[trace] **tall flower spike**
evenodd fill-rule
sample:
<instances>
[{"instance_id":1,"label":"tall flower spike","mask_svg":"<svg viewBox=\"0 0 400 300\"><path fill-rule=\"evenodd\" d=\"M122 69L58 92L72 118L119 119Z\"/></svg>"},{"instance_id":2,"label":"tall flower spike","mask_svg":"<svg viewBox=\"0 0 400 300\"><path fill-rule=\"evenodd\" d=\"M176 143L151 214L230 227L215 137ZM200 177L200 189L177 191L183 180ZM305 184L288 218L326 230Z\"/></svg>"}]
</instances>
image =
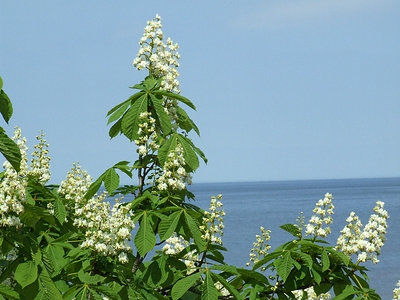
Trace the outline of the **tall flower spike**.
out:
<instances>
[{"instance_id":1,"label":"tall flower spike","mask_svg":"<svg viewBox=\"0 0 400 300\"><path fill-rule=\"evenodd\" d=\"M313 211L314 215L311 218L306 226L305 235L313 235L315 238L319 236L324 238L328 236L331 232L330 226L323 228L323 224L330 225L333 221L332 216L334 208L332 201L332 194L326 192L324 199L320 199L316 204L316 206Z\"/></svg>"}]
</instances>

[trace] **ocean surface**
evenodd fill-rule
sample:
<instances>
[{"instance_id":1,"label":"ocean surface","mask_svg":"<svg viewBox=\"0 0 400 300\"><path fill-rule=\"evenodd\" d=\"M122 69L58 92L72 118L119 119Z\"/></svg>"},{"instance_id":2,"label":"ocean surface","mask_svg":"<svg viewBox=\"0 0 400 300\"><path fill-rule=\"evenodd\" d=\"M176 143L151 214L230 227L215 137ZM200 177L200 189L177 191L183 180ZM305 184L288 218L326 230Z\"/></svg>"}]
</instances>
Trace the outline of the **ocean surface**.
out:
<instances>
[{"instance_id":1,"label":"ocean surface","mask_svg":"<svg viewBox=\"0 0 400 300\"><path fill-rule=\"evenodd\" d=\"M249 260L249 254L255 239L255 235L260 233L260 225L271 231L271 239L269 243L272 247L270 252L281 244L290 240L292 236L278 227L281 225L290 223L294 224L302 211L307 223L318 200L323 198L327 191L333 195L334 214L331 226L332 232L327 240L334 246L341 231L346 224L346 219L352 210L358 215L363 225L367 223L377 200L385 202L385 209L389 212L387 240L381 251L379 258L380 262L375 265L368 261L365 265L369 270L370 286L376 290L384 300L393 299L393 290L400 279L400 178L380 178L376 179L347 179L325 180L279 181L216 183L195 183L187 188L196 195L196 200L192 203L208 211L211 196L223 195L222 203L226 214L224 218L225 226L223 240L223 245L229 250L225 254L226 262L243 268Z\"/></svg>"}]
</instances>

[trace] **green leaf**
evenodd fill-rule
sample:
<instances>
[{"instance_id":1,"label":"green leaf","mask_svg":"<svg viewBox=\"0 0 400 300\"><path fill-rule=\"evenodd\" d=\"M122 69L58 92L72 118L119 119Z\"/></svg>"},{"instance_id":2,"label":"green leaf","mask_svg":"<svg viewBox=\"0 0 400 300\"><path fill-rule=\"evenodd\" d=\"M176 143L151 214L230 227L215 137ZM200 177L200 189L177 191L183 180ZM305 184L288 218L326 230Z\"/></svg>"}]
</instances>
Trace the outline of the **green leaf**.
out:
<instances>
[{"instance_id":1,"label":"green leaf","mask_svg":"<svg viewBox=\"0 0 400 300\"><path fill-rule=\"evenodd\" d=\"M200 132L198 128L194 122L188 115L185 110L178 106L177 109L178 121L177 119L180 128L184 129L185 131L189 132L193 129L200 137Z\"/></svg>"},{"instance_id":2,"label":"green leaf","mask_svg":"<svg viewBox=\"0 0 400 300\"><path fill-rule=\"evenodd\" d=\"M13 113L13 109L12 104L9 98L2 88L3 84L1 77L0 78L0 86L1 84L0 91L0 112L6 122L7 123L8 123Z\"/></svg>"},{"instance_id":3,"label":"green leaf","mask_svg":"<svg viewBox=\"0 0 400 300\"><path fill-rule=\"evenodd\" d=\"M152 227L148 216L148 212L144 211L142 218L140 221L140 226L134 240L136 247L138 251L141 256L145 256L148 252L154 248L156 242L156 238Z\"/></svg>"},{"instance_id":4,"label":"green leaf","mask_svg":"<svg viewBox=\"0 0 400 300\"><path fill-rule=\"evenodd\" d=\"M169 117L165 111L164 107L162 104L162 99L158 99L152 94L150 94L151 103L152 103L154 108L164 136L168 135L171 131L172 130L170 117Z\"/></svg>"},{"instance_id":5,"label":"green leaf","mask_svg":"<svg viewBox=\"0 0 400 300\"><path fill-rule=\"evenodd\" d=\"M309 255L305 253L301 252L291 252L291 257L296 260L299 260L308 267L311 268L313 264L312 257Z\"/></svg>"},{"instance_id":6,"label":"green leaf","mask_svg":"<svg viewBox=\"0 0 400 300\"><path fill-rule=\"evenodd\" d=\"M177 135L176 133L172 135L171 135L160 148L158 152L158 158L161 166L163 166L165 164L167 157L170 152L175 150L177 146Z\"/></svg>"},{"instance_id":7,"label":"green leaf","mask_svg":"<svg viewBox=\"0 0 400 300\"><path fill-rule=\"evenodd\" d=\"M122 118L120 119L111 127L109 131L109 135L111 139L118 135L121 131Z\"/></svg>"},{"instance_id":8,"label":"green leaf","mask_svg":"<svg viewBox=\"0 0 400 300\"><path fill-rule=\"evenodd\" d=\"M193 274L192 274L176 282L172 289L171 294L173 300L177 300L181 298L199 279L202 273L198 272Z\"/></svg>"},{"instance_id":9,"label":"green leaf","mask_svg":"<svg viewBox=\"0 0 400 300\"><path fill-rule=\"evenodd\" d=\"M171 92L163 90L158 90L153 92L156 95L161 95L167 97L171 99L175 99L185 104L194 110L196 110L196 108L194 104L187 98L181 95Z\"/></svg>"},{"instance_id":10,"label":"green leaf","mask_svg":"<svg viewBox=\"0 0 400 300\"><path fill-rule=\"evenodd\" d=\"M111 115L110 116L108 120L107 125L117 120L123 115L126 110L130 105L130 101L129 99L125 101L118 105L108 112L107 116Z\"/></svg>"},{"instance_id":11,"label":"green leaf","mask_svg":"<svg viewBox=\"0 0 400 300\"><path fill-rule=\"evenodd\" d=\"M132 141L138 138L138 131L139 127L138 125L140 113L147 112L148 106L148 101L147 96L148 95L144 94L133 103L126 113L122 118L121 129L122 133L131 141Z\"/></svg>"},{"instance_id":12,"label":"green leaf","mask_svg":"<svg viewBox=\"0 0 400 300\"><path fill-rule=\"evenodd\" d=\"M81 269L78 273L78 277L81 281L83 283L90 285L92 285L103 282L106 278L97 274L96 274L92 276L88 273L86 273Z\"/></svg>"},{"instance_id":13,"label":"green leaf","mask_svg":"<svg viewBox=\"0 0 400 300\"><path fill-rule=\"evenodd\" d=\"M5 297L7 299L12 299L10 300L19 299L19 297L18 293L8 286L4 284L0 284L0 295Z\"/></svg>"},{"instance_id":14,"label":"green leaf","mask_svg":"<svg viewBox=\"0 0 400 300\"><path fill-rule=\"evenodd\" d=\"M205 241L201 238L202 234L200 230L198 225L192 217L185 211L184 214L186 223L189 229L191 234L195 241L195 242L198 247L200 252L201 252L205 249L206 245Z\"/></svg>"},{"instance_id":15,"label":"green leaf","mask_svg":"<svg viewBox=\"0 0 400 300\"><path fill-rule=\"evenodd\" d=\"M234 296L235 299L241 299L241 297L239 293L236 288L227 281L226 280L225 278L220 275L215 273L211 273L212 277L214 278L216 282L220 282L225 289L228 290L229 293Z\"/></svg>"},{"instance_id":16,"label":"green leaf","mask_svg":"<svg viewBox=\"0 0 400 300\"><path fill-rule=\"evenodd\" d=\"M292 260L290 251L285 251L285 254L274 261L274 264L276 268L278 274L285 282L289 275L293 266L293 258Z\"/></svg>"},{"instance_id":17,"label":"green leaf","mask_svg":"<svg viewBox=\"0 0 400 300\"><path fill-rule=\"evenodd\" d=\"M39 282L45 295L47 300L62 300L63 298L60 292L57 288L47 272L44 268L39 276Z\"/></svg>"},{"instance_id":18,"label":"green leaf","mask_svg":"<svg viewBox=\"0 0 400 300\"><path fill-rule=\"evenodd\" d=\"M321 253L322 270L322 272L324 272L329 269L330 265L329 257L326 250L324 248Z\"/></svg>"},{"instance_id":19,"label":"green leaf","mask_svg":"<svg viewBox=\"0 0 400 300\"><path fill-rule=\"evenodd\" d=\"M57 219L60 223L61 224L63 224L65 221L67 214L65 207L61 199L57 197L54 203L54 214Z\"/></svg>"},{"instance_id":20,"label":"green leaf","mask_svg":"<svg viewBox=\"0 0 400 300\"><path fill-rule=\"evenodd\" d=\"M190 139L182 135L178 134L177 137L183 149L185 161L188 166L194 171L199 167L199 161L195 151L194 152L193 146L194 146Z\"/></svg>"},{"instance_id":21,"label":"green leaf","mask_svg":"<svg viewBox=\"0 0 400 300\"><path fill-rule=\"evenodd\" d=\"M21 153L19 148L13 140L11 139L4 133L2 128L0 127L1 131L0 132L0 151L3 155L10 163L17 172L19 172L20 171Z\"/></svg>"},{"instance_id":22,"label":"green leaf","mask_svg":"<svg viewBox=\"0 0 400 300\"><path fill-rule=\"evenodd\" d=\"M57 272L62 269L62 267L66 264L66 260L64 257L64 251L62 247L57 245L49 244L44 250L44 252L49 260L51 261L51 264L55 272Z\"/></svg>"},{"instance_id":23,"label":"green leaf","mask_svg":"<svg viewBox=\"0 0 400 300\"><path fill-rule=\"evenodd\" d=\"M47 209L38 206L34 206L29 204L25 204L24 208L25 208L23 213L20 216L21 221L28 226L34 228L35 225L41 218L47 222L51 225L55 225L55 221L54 218Z\"/></svg>"},{"instance_id":24,"label":"green leaf","mask_svg":"<svg viewBox=\"0 0 400 300\"><path fill-rule=\"evenodd\" d=\"M286 224L279 226L279 227L293 235L294 237L301 238L302 234L299 228L292 224Z\"/></svg>"},{"instance_id":25,"label":"green leaf","mask_svg":"<svg viewBox=\"0 0 400 300\"><path fill-rule=\"evenodd\" d=\"M217 300L218 298L218 291L214 285L214 283L210 274L210 273L209 269L206 269L204 282L202 291L201 300Z\"/></svg>"},{"instance_id":26,"label":"green leaf","mask_svg":"<svg viewBox=\"0 0 400 300\"><path fill-rule=\"evenodd\" d=\"M161 221L159 227L159 232L160 238L161 240L165 240L171 237L176 230L177 227L183 211L181 210L180 210L173 213L169 216Z\"/></svg>"},{"instance_id":27,"label":"green leaf","mask_svg":"<svg viewBox=\"0 0 400 300\"><path fill-rule=\"evenodd\" d=\"M37 280L38 270L37 265L32 261L26 261L26 262L19 264L15 272L15 278L16 280L21 286L23 288L29 285Z\"/></svg>"},{"instance_id":28,"label":"green leaf","mask_svg":"<svg viewBox=\"0 0 400 300\"><path fill-rule=\"evenodd\" d=\"M118 188L120 180L119 176L116 172L114 168L115 167L112 167L105 172L104 177L104 185L107 191L107 192L111 193Z\"/></svg>"},{"instance_id":29,"label":"green leaf","mask_svg":"<svg viewBox=\"0 0 400 300\"><path fill-rule=\"evenodd\" d=\"M89 188L84 197L87 200L92 198L100 188L104 179L105 175L105 171L96 181L91 184Z\"/></svg>"}]
</instances>

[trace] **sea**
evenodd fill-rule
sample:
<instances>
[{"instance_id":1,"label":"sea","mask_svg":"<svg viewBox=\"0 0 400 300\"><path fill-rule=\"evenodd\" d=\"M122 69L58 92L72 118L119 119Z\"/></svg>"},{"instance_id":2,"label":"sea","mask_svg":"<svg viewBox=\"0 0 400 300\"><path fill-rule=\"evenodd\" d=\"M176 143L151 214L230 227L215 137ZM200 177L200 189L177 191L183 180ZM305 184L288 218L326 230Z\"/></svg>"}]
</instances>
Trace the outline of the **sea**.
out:
<instances>
[{"instance_id":1,"label":"sea","mask_svg":"<svg viewBox=\"0 0 400 300\"><path fill-rule=\"evenodd\" d=\"M225 210L223 244L228 250L225 254L226 263L244 267L249 260L249 254L255 240L255 235L260 233L260 225L271 231L269 244L272 246L271 251L279 245L293 238L290 234L282 230L279 226L288 223L294 224L301 212L307 223L318 200L323 199L325 194L329 192L334 196L332 202L335 207L333 217L332 232L328 237L328 241L334 246L340 233L346 224L346 219L353 210L358 215L363 225L367 223L370 215L374 213L373 208L378 200L383 201L389 214L387 240L381 251L378 265L368 262L364 265L369 269L370 286L376 290L383 300L393 299L393 290L400 279L400 177L398 178L338 179L328 180L270 181L215 183L195 183L187 188L196 195L194 204L204 209L208 209L211 196L222 195L223 209Z\"/></svg>"},{"instance_id":2,"label":"sea","mask_svg":"<svg viewBox=\"0 0 400 300\"><path fill-rule=\"evenodd\" d=\"M193 204L208 210L211 196L222 195L223 208L226 214L224 218L224 225L223 246L229 250L224 254L226 263L240 267L244 267L249 260L249 254L255 240L255 235L260 233L260 226L271 230L270 239L271 251L281 244L293 238L290 234L282 230L279 226L288 223L295 224L298 217L302 213L307 223L318 200L324 198L325 193L330 193L334 196L332 202L335 207L333 216L332 233L328 236L328 240L332 245L336 245L336 241L346 223L346 219L353 210L358 215L363 225L367 223L370 215L374 213L373 208L378 200L383 201L389 214L387 240L381 251L378 265L368 262L364 265L369 269L370 286L376 290L383 300L393 299L393 290L400 279L400 177L394 178L335 179L329 180L264 181L250 182L208 183L194 183L187 188L196 195Z\"/></svg>"}]
</instances>

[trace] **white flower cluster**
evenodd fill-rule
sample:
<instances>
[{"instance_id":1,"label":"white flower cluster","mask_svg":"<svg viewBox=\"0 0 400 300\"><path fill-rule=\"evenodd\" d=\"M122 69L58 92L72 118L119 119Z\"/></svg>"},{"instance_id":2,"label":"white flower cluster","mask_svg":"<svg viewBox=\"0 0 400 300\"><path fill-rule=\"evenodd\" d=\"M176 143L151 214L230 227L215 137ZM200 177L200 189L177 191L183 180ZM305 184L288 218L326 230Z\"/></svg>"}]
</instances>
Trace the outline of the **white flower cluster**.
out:
<instances>
[{"instance_id":1,"label":"white flower cluster","mask_svg":"<svg viewBox=\"0 0 400 300\"><path fill-rule=\"evenodd\" d=\"M5 169L3 176L0 182L0 218L1 216L0 226L4 227L13 226L18 227L22 225L18 217L24 210L23 203L26 202L26 194L28 167L27 160L28 162L27 153L26 138L22 137L20 128L16 127L12 138L16 143L20 150L22 159L20 166L20 171L18 174L7 160L3 165Z\"/></svg>"},{"instance_id":2,"label":"white flower cluster","mask_svg":"<svg viewBox=\"0 0 400 300\"><path fill-rule=\"evenodd\" d=\"M369 221L362 230L362 225L357 215L352 211L346 221L347 223L337 241L337 249L341 251L346 255L350 257L351 255L356 254L357 256L357 263L370 260L375 264L379 262L377 257L380 253L380 250L386 240L385 235L388 227L387 220L389 217L387 212L384 208L384 202L378 200L373 210L377 214L372 214L369 219Z\"/></svg>"},{"instance_id":3,"label":"white flower cluster","mask_svg":"<svg viewBox=\"0 0 400 300\"><path fill-rule=\"evenodd\" d=\"M164 44L163 39L163 34L162 29L161 18L157 13L155 19L147 22L147 26L145 27L143 35L139 42L140 48L136 58L134 59L133 64L138 70L148 69L149 73L159 78L163 77L163 80L161 84L162 89L179 93L179 82L176 78L180 75L176 69L179 65L178 60L180 56L178 52L178 44L174 44L170 38L167 39L167 44Z\"/></svg>"},{"instance_id":4,"label":"white flower cluster","mask_svg":"<svg viewBox=\"0 0 400 300\"><path fill-rule=\"evenodd\" d=\"M184 157L184 152L182 146L178 143L177 147L170 151L165 162L162 170L162 174L157 178L157 186L160 191L169 190L182 190L186 188L186 184L192 184L192 179L191 174L186 171L185 167L186 163Z\"/></svg>"},{"instance_id":5,"label":"white flower cluster","mask_svg":"<svg viewBox=\"0 0 400 300\"><path fill-rule=\"evenodd\" d=\"M137 152L141 155L147 155L151 151L155 151L159 149L159 144L156 142L157 138L157 134L155 131L155 124L156 120L152 117L150 112L142 112L139 117L140 121L138 125L139 127L138 132L139 138L135 142L138 147Z\"/></svg>"},{"instance_id":6,"label":"white flower cluster","mask_svg":"<svg viewBox=\"0 0 400 300\"><path fill-rule=\"evenodd\" d=\"M74 201L73 211L74 217L73 224L84 231L86 240L82 242L81 247L90 249L105 256L118 256L119 261L123 263L128 262L127 252L132 251L128 241L131 239L131 232L135 226L132 220L132 212L129 205L122 205L119 199L115 199L116 203L112 208L109 202L105 201L107 196L105 192L86 201L84 197L92 181L91 177L76 164L74 164L65 181L62 182L59 189L59 193L64 195L65 199Z\"/></svg>"},{"instance_id":7,"label":"white flower cluster","mask_svg":"<svg viewBox=\"0 0 400 300\"><path fill-rule=\"evenodd\" d=\"M400 279L397 283L397 289L396 287L393 291L394 297L393 295L393 300L400 300Z\"/></svg>"},{"instance_id":8,"label":"white flower cluster","mask_svg":"<svg viewBox=\"0 0 400 300\"><path fill-rule=\"evenodd\" d=\"M304 290L298 290L292 291L293 295L294 295L296 300L300 300L304 299L311 300L327 300L331 299L331 295L328 293L324 293L317 296L317 295L314 290L313 287L310 287ZM305 293L306 295L303 294Z\"/></svg>"},{"instance_id":9,"label":"white flower cluster","mask_svg":"<svg viewBox=\"0 0 400 300\"><path fill-rule=\"evenodd\" d=\"M253 247L250 252L250 262L246 263L247 267L248 266L252 263L254 264L258 262L258 261L266 256L271 248L271 246L267 243L270 239L270 235L271 231L270 230L266 230L264 227L260 227L261 235L256 234L256 240L253 244ZM263 272L265 269L262 268Z\"/></svg>"},{"instance_id":10,"label":"white flower cluster","mask_svg":"<svg viewBox=\"0 0 400 300\"><path fill-rule=\"evenodd\" d=\"M223 204L221 200L222 200L222 196L220 193L217 197L213 196L211 198L209 210L204 212L203 225L199 227L204 233L202 237L205 241L221 245L223 244L222 239L224 226L224 222L223 217L225 216L225 212L222 208Z\"/></svg>"},{"instance_id":11,"label":"white flower cluster","mask_svg":"<svg viewBox=\"0 0 400 300\"><path fill-rule=\"evenodd\" d=\"M320 199L316 204L316 206L313 211L314 214L306 225L305 234L308 235L312 235L315 237L319 236L324 238L328 236L331 232L330 226L323 228L323 224L330 225L333 221L332 216L334 208L332 201L332 194L326 192L324 199Z\"/></svg>"},{"instance_id":12,"label":"white flower cluster","mask_svg":"<svg viewBox=\"0 0 400 300\"><path fill-rule=\"evenodd\" d=\"M171 237L167 239L165 244L162 249L163 252L168 255L174 255L178 254L187 247L190 243L187 241L181 236L174 233ZM197 260L198 262L198 254L196 254L196 250L194 250L189 252L183 256L183 260L186 265L188 269L188 275L196 270L196 266L195 264Z\"/></svg>"},{"instance_id":13,"label":"white flower cluster","mask_svg":"<svg viewBox=\"0 0 400 300\"><path fill-rule=\"evenodd\" d=\"M48 149L49 145L44 137L45 136L43 132L40 132L40 136L35 136L39 143L33 146L35 150L32 154L32 158L30 167L29 174L34 176L38 178L39 182L44 185L50 178L51 173L50 170L50 158L48 155L49 151Z\"/></svg>"},{"instance_id":14,"label":"white flower cluster","mask_svg":"<svg viewBox=\"0 0 400 300\"><path fill-rule=\"evenodd\" d=\"M75 210L80 207L80 203L84 202L84 197L90 186L92 182L92 177L76 163L74 163L70 171L69 171L65 180L61 182L58 192L63 195L64 195L65 199L69 201L66 205ZM70 202L71 199L73 203Z\"/></svg>"}]
</instances>

